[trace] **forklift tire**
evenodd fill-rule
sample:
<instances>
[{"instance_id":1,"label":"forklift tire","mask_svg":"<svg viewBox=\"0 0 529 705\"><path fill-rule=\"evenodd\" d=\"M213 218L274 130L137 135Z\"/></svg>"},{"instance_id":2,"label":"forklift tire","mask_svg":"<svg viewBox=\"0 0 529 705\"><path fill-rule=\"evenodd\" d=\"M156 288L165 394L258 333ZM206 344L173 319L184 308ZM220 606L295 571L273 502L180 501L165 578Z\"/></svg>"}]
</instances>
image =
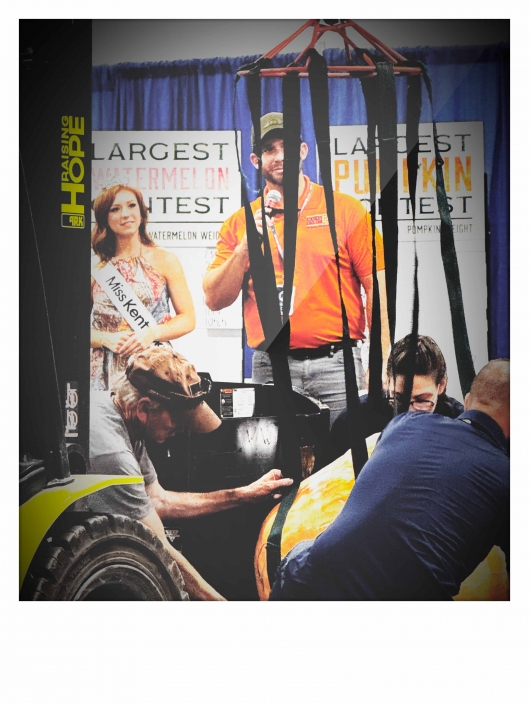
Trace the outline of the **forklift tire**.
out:
<instances>
[{"instance_id":1,"label":"forklift tire","mask_svg":"<svg viewBox=\"0 0 529 705\"><path fill-rule=\"evenodd\" d=\"M189 600L180 571L174 559L158 537L144 524L121 515L98 515L90 517L78 525L74 526L62 535L43 542L38 550L25 579L20 596L22 600L71 601L88 600L92 601L127 600L153 601L158 600Z\"/></svg>"}]
</instances>

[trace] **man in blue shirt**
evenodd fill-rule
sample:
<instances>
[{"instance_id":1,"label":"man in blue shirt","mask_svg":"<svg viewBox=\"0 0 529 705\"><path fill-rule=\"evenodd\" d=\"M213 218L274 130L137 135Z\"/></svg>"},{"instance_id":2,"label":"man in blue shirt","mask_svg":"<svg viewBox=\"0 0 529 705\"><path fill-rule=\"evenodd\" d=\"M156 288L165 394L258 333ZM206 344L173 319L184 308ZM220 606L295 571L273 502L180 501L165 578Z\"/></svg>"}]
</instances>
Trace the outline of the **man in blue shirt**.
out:
<instances>
[{"instance_id":1,"label":"man in blue shirt","mask_svg":"<svg viewBox=\"0 0 529 705\"><path fill-rule=\"evenodd\" d=\"M398 416L385 428L370 459L363 469L340 515L316 540L296 547L282 562L269 599L294 600L449 600L459 592L460 585L489 553L494 544L505 551L509 570L509 516L510 464L508 452L510 429L509 393L509 361L496 360L487 364L476 377L465 399L465 411L456 419L425 413L408 413Z\"/></svg>"}]
</instances>

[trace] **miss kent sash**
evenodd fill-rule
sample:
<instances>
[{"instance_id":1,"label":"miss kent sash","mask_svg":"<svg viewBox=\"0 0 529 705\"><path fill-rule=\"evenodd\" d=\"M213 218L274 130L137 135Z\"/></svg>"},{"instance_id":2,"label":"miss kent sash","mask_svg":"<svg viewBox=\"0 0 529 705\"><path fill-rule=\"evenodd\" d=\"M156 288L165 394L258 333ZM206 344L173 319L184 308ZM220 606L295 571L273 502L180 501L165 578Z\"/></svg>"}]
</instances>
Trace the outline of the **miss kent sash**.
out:
<instances>
[{"instance_id":1,"label":"miss kent sash","mask_svg":"<svg viewBox=\"0 0 529 705\"><path fill-rule=\"evenodd\" d=\"M157 325L156 321L115 266L109 262L101 264L98 258L93 257L91 272L94 278L103 289L116 308L123 316L134 331L139 332L150 326Z\"/></svg>"}]
</instances>

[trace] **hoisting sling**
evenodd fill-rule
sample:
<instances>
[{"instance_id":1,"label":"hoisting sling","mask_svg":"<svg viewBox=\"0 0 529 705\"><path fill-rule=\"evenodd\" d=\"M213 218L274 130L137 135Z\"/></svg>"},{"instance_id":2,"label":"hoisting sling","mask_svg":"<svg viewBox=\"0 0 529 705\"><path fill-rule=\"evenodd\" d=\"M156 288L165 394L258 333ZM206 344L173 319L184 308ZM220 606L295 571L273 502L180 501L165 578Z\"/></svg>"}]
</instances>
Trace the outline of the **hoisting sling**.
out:
<instances>
[{"instance_id":1,"label":"hoisting sling","mask_svg":"<svg viewBox=\"0 0 529 705\"><path fill-rule=\"evenodd\" d=\"M436 194L440 220L440 234L441 252L448 292L454 341L459 378L463 396L469 392L475 373L469 342L465 318L460 278L452 224L445 187L443 169L444 162L439 149L437 128L433 111L433 94L431 81L426 68L422 62L416 61L416 65L421 67L431 107L432 114L433 136L436 161Z\"/></svg>"},{"instance_id":2,"label":"hoisting sling","mask_svg":"<svg viewBox=\"0 0 529 705\"><path fill-rule=\"evenodd\" d=\"M351 447L355 476L357 477L368 458L367 447L362 431L361 414L351 338L349 332L349 324L342 291L339 257L339 246L336 232L334 202L331 171L328 80L327 75L327 62L314 48L308 52L311 60L309 66L309 81L315 133L319 158L322 183L324 189L329 226L334 249L341 309L345 381Z\"/></svg>"},{"instance_id":3,"label":"hoisting sling","mask_svg":"<svg viewBox=\"0 0 529 705\"><path fill-rule=\"evenodd\" d=\"M373 294L371 333L370 337L369 364L370 373L369 378L369 392L368 403L373 411L379 410L382 403L382 366L383 358L381 342L381 310L380 293L377 272L376 235L376 216L377 212L376 189L376 133L378 108L377 99L377 84L374 79L360 79L366 105L367 123L367 150L368 172L370 191L370 205L371 227L373 260L372 265Z\"/></svg>"},{"instance_id":4,"label":"hoisting sling","mask_svg":"<svg viewBox=\"0 0 529 705\"><path fill-rule=\"evenodd\" d=\"M278 420L285 475L295 478L290 492L283 498L267 542L267 568L271 585L281 558L280 552L282 528L301 481L301 459L288 359L290 332L289 316L295 265L300 137L299 73L287 73L283 80L284 154L284 202L285 206L283 312L280 311L264 207L261 164L259 164L259 184L262 212L263 238L257 231L245 187L242 188L247 230L250 265L257 305L272 366L274 384L281 399ZM380 211L383 232L390 339L393 346L395 333L398 256L398 189L396 93L393 66L388 62L377 62L375 78L361 78L368 120L368 138L367 153L370 191L373 265L373 304L371 325L369 403L376 406L382 402L382 362L380 296L376 260L376 136L378 132L380 168ZM335 255L342 317L345 378L350 438L355 478L367 460L367 449L361 429L359 398L347 314L342 294L338 242L336 233L331 170L327 61L311 47L306 53L315 132L330 229ZM431 104L436 162L436 192L441 224L441 250L449 297L459 376L463 393L468 391L475 375L468 341L453 233L444 183L436 125L434 120L431 82L423 63L405 61L404 65L421 67ZM421 75L408 75L406 134L408 179L413 220L415 224L418 162L418 135L421 106ZM261 108L260 69L271 66L270 59L264 58L240 68L248 70L248 97L257 150L260 155L260 118ZM417 244L414 239L414 255L411 369L405 377L404 398L410 402L418 337L419 305Z\"/></svg>"},{"instance_id":5,"label":"hoisting sling","mask_svg":"<svg viewBox=\"0 0 529 705\"><path fill-rule=\"evenodd\" d=\"M261 201L263 212L263 250L256 230L247 196L243 187L243 198L246 214L251 270L259 313L267 318L262 321L266 347L270 355L274 382L281 399L293 401L287 356L289 349L290 326L289 315L295 264L300 138L300 103L299 76L290 73L283 80L284 160L284 201L285 205L283 317L281 330L277 331L278 321L278 306L271 254L265 219L261 169L259 164L259 178ZM357 475L367 460L367 450L360 423L360 409L353 354L346 311L342 293L338 242L336 233L330 159L327 66L325 60L314 50L309 75L317 144L330 228L335 255L342 316L345 376L347 403L351 420L352 448L355 470ZM285 404L278 421L282 440L283 460L288 470L285 474L293 477L295 481L289 493L283 499L267 542L268 575L273 576L280 561L280 548L282 528L289 509L295 498L301 479L301 463L299 438L295 428L295 409L293 404ZM257 63L250 68L248 76L248 98L256 142L256 149L260 154L260 95L259 72L261 64ZM253 257L258 264L257 275L259 285L255 286ZM268 284L260 285L268 279Z\"/></svg>"},{"instance_id":6,"label":"hoisting sling","mask_svg":"<svg viewBox=\"0 0 529 705\"><path fill-rule=\"evenodd\" d=\"M277 410L283 469L288 468L284 475L294 478L294 482L288 494L283 498L281 509L285 517L296 495L302 473L299 432L296 423L296 411L287 356L290 342L290 326L289 315L294 272L297 219L297 193L298 189L300 117L299 110L299 77L293 75L283 91L290 93L286 99L288 115L284 115L284 137L289 141L285 148L284 181L285 214L284 255L283 315L281 315L265 215L262 181L261 161L258 170L262 214L263 238L258 234L244 184L242 190L245 210L251 274L253 279L257 305L265 337L264 346L270 356L274 386L281 401ZM257 61L250 69L248 76L248 98L254 131L257 154L261 154L260 133L261 99L259 71L264 61ZM280 561L281 524L272 528L267 545L268 573L273 576Z\"/></svg>"},{"instance_id":7,"label":"hoisting sling","mask_svg":"<svg viewBox=\"0 0 529 705\"><path fill-rule=\"evenodd\" d=\"M412 222L415 227L416 209L416 191L418 171L419 137L419 123L421 111L422 100L420 75L410 75L407 80L406 138L408 180L412 214ZM413 287L412 324L410 354L411 368L406 375L403 393L403 408L409 408L412 394L415 373L418 342L419 312L418 265L416 229L414 228L414 264Z\"/></svg>"}]
</instances>

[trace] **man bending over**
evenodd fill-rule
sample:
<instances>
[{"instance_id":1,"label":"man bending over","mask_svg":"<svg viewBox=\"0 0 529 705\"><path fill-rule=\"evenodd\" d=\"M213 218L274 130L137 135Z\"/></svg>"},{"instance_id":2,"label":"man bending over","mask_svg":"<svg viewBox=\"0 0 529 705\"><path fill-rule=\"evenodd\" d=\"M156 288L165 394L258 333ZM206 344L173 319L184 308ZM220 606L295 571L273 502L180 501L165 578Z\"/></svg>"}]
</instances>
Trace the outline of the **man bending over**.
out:
<instances>
[{"instance_id":1,"label":"man bending over","mask_svg":"<svg viewBox=\"0 0 529 705\"><path fill-rule=\"evenodd\" d=\"M182 555L174 549L166 538L162 520L195 517L230 509L246 503L281 497L280 489L292 483L292 479L283 479L280 470L272 470L249 486L206 493L171 492L164 490L158 482L156 472L145 448L146 438L161 444L171 436L186 429L198 433L210 433L220 426L221 421L203 400L207 390L207 380L200 378L192 364L168 347L154 346L130 358L125 377L121 378L112 393L93 395L91 402L90 457L90 473L102 474L142 476L145 483L110 487L93 495L89 499L90 508L97 513L122 514L145 523L162 541L177 562L191 599L218 600L223 599L198 573Z\"/></svg>"},{"instance_id":2,"label":"man bending over","mask_svg":"<svg viewBox=\"0 0 529 705\"><path fill-rule=\"evenodd\" d=\"M496 360L487 364L476 377L465 399L465 411L456 419L421 412L410 412L394 418L382 433L371 457L364 467L342 511L333 523L314 541L299 543L280 564L270 599L275 600L449 600L458 593L461 585L496 544L504 551L509 571L510 463L508 453L510 429L509 391L509 361Z\"/></svg>"}]
</instances>

